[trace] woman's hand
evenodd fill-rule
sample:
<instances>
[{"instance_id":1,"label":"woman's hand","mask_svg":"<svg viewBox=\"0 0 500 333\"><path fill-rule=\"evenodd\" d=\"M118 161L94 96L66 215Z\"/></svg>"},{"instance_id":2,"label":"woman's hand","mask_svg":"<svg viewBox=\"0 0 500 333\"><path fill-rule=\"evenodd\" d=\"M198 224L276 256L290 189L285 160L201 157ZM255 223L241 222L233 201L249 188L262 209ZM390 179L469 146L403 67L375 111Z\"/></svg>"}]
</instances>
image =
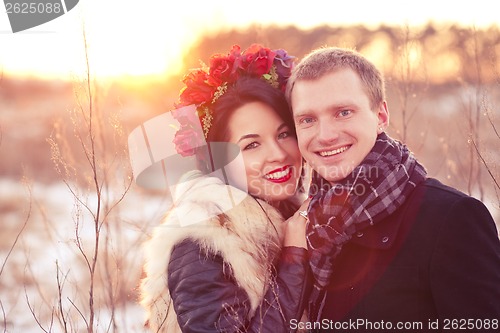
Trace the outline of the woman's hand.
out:
<instances>
[{"instance_id":1,"label":"woman's hand","mask_svg":"<svg viewBox=\"0 0 500 333\"><path fill-rule=\"evenodd\" d=\"M297 212L291 217L286 221L286 225L284 242L284 246L290 246L301 247L307 249L306 234L306 225L308 221L307 217L303 216L306 214L310 199L306 199L303 203Z\"/></svg>"}]
</instances>

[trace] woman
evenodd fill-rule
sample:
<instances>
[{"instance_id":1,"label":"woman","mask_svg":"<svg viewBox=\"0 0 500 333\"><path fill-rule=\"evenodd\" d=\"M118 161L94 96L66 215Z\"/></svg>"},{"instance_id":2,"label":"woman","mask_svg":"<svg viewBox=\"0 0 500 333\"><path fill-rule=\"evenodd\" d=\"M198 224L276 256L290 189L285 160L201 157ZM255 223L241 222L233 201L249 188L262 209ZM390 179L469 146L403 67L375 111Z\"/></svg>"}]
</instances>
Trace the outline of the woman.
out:
<instances>
[{"instance_id":1,"label":"woman","mask_svg":"<svg viewBox=\"0 0 500 333\"><path fill-rule=\"evenodd\" d=\"M196 148L196 134L188 135L190 122L179 116L181 126L173 140L182 156L196 155L200 170L184 173L176 189L176 198L174 207L146 245L146 277L141 284L143 304L148 312L148 325L154 332L290 332L290 322L301 318L308 289L306 276L308 271L305 237L305 216L298 213L301 195L298 189L302 171L302 159L298 149L292 118L282 90L290 73L292 60L283 50L273 51L255 44L242 54L236 45L227 56L217 55L212 57L209 70L196 70L185 78L186 87L181 93L179 106L195 104L207 143L224 142L238 146L244 161L246 182L239 189L225 184L219 178L206 176L210 172L213 156ZM220 209L219 198L229 192L246 195L232 209ZM180 228L180 220L197 219L196 223Z\"/></svg>"}]
</instances>

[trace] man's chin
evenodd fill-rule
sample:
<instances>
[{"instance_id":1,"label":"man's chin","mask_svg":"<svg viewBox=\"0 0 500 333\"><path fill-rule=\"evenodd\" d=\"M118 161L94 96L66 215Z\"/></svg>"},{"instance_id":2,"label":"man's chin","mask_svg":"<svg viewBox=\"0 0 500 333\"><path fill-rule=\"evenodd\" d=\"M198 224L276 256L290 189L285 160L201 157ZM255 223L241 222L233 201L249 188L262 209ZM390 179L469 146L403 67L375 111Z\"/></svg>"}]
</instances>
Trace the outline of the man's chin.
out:
<instances>
[{"instance_id":1,"label":"man's chin","mask_svg":"<svg viewBox=\"0 0 500 333\"><path fill-rule=\"evenodd\" d=\"M323 170L319 169L315 169L324 179L333 184L341 181L347 177L349 176L352 171L352 168L347 169L343 170L340 168L322 167L324 168Z\"/></svg>"}]
</instances>

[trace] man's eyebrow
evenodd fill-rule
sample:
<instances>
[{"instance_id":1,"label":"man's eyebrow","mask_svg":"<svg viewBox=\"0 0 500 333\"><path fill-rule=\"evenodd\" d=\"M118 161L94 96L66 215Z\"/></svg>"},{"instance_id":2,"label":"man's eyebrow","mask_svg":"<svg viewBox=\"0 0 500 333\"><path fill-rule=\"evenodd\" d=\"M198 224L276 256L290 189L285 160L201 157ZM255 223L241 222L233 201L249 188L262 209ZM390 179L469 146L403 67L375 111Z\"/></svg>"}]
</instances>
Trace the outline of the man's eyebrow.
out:
<instances>
[{"instance_id":1,"label":"man's eyebrow","mask_svg":"<svg viewBox=\"0 0 500 333\"><path fill-rule=\"evenodd\" d=\"M351 102L340 102L328 106L327 109L329 111L336 111L348 108L353 109L357 108L356 104ZM300 117L314 115L315 111L311 109L305 109L307 110L300 111L296 113L294 111L293 116L294 118L298 118Z\"/></svg>"},{"instance_id":2,"label":"man's eyebrow","mask_svg":"<svg viewBox=\"0 0 500 333\"><path fill-rule=\"evenodd\" d=\"M302 111L295 113L294 111L293 116L295 118L297 118L309 115L313 112L311 111L305 110L307 111Z\"/></svg>"}]
</instances>

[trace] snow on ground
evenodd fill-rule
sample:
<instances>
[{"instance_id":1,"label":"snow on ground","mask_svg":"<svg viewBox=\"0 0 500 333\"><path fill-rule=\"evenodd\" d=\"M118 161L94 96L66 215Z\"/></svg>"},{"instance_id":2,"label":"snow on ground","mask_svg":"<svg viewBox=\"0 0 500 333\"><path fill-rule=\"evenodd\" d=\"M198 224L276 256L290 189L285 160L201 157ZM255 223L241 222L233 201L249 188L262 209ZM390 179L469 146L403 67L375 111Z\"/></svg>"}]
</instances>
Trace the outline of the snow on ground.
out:
<instances>
[{"instance_id":1,"label":"snow on ground","mask_svg":"<svg viewBox=\"0 0 500 333\"><path fill-rule=\"evenodd\" d=\"M71 332L86 331L85 324L77 308L88 318L88 304L89 270L76 244L76 227L78 222L79 238L87 255L92 253L95 235L91 216L81 207L62 182L49 185L37 183L29 185L31 189L31 196L26 185L10 179L0 178L0 218L2 229L0 236L0 265L5 265L0 276L0 326L10 333L43 332L35 319L35 315L46 331L64 332L55 316L50 330L52 311L58 308L58 275L62 289L62 302ZM160 196L147 193L132 187L123 201L109 217L108 224L101 229L100 255L96 275L95 292L97 332L107 332L113 314L106 296L111 289L115 295L114 321L118 332L143 332L143 311L137 302L137 288L142 272L142 258L141 243L161 217L169 203ZM88 206L95 210L96 196L88 195ZM13 249L12 247L25 221L26 225ZM31 314L30 305L35 314Z\"/></svg>"}]
</instances>

